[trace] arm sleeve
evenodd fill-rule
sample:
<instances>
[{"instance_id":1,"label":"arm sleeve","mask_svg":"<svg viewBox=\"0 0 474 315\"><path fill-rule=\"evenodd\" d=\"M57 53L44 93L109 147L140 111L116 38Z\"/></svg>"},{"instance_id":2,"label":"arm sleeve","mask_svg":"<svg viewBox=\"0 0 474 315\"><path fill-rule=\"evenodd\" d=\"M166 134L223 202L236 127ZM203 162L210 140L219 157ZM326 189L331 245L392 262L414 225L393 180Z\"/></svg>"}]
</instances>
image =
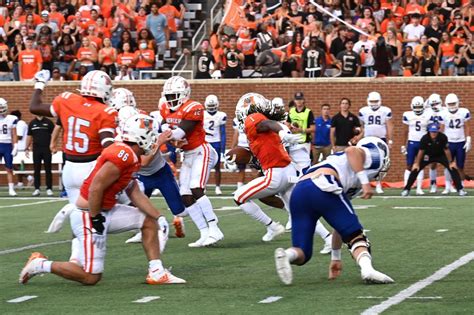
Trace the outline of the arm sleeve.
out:
<instances>
[{"instance_id":1,"label":"arm sleeve","mask_svg":"<svg viewBox=\"0 0 474 315\"><path fill-rule=\"evenodd\" d=\"M309 114L308 115L308 127L309 127L314 124L314 115L312 111L310 110Z\"/></svg>"}]
</instances>

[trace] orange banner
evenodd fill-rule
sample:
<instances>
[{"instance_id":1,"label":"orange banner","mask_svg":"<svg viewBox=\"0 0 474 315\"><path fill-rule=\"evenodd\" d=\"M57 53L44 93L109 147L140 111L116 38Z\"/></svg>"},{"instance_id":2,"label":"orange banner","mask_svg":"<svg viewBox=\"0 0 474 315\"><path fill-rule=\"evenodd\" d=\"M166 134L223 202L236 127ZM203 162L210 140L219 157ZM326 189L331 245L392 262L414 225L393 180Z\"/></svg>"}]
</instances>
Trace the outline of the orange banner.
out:
<instances>
[{"instance_id":1,"label":"orange banner","mask_svg":"<svg viewBox=\"0 0 474 315\"><path fill-rule=\"evenodd\" d=\"M401 182L382 182L382 186L385 188L404 188L404 184L402 180ZM441 177L437 177L437 186L440 187L444 187L445 185L445 177L443 176ZM465 181L467 180L463 181L463 184L465 188L474 188L474 181ZM426 189L426 188L430 188L430 179L424 179L423 182L422 187ZM375 187L375 182L370 183Z\"/></svg>"},{"instance_id":2,"label":"orange banner","mask_svg":"<svg viewBox=\"0 0 474 315\"><path fill-rule=\"evenodd\" d=\"M246 21L244 13L240 6L242 2L241 0L228 0L226 4L226 10L222 23L224 25L229 26L237 30L241 26L246 24Z\"/></svg>"}]
</instances>

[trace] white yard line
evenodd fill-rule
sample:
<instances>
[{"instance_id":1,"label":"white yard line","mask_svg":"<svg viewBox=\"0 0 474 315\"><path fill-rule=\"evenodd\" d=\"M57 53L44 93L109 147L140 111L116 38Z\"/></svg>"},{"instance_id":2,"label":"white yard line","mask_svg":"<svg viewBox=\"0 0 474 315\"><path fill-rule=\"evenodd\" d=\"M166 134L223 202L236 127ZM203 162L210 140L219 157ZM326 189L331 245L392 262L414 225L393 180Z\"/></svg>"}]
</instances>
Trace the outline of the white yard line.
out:
<instances>
[{"instance_id":1,"label":"white yard line","mask_svg":"<svg viewBox=\"0 0 474 315\"><path fill-rule=\"evenodd\" d=\"M0 255L2 255L14 253L19 252L25 250L37 248L45 246L61 244L68 243L72 241L70 240L60 240L62 241L58 241L43 243L28 245L23 247L8 249L0 251Z\"/></svg>"},{"instance_id":2,"label":"white yard line","mask_svg":"<svg viewBox=\"0 0 474 315\"><path fill-rule=\"evenodd\" d=\"M432 207L416 206L393 206L392 209L445 209L442 207Z\"/></svg>"},{"instance_id":3,"label":"white yard line","mask_svg":"<svg viewBox=\"0 0 474 315\"><path fill-rule=\"evenodd\" d=\"M0 201L3 200L62 200L66 201L68 200L67 198L51 197L0 197Z\"/></svg>"},{"instance_id":4,"label":"white yard line","mask_svg":"<svg viewBox=\"0 0 474 315\"><path fill-rule=\"evenodd\" d=\"M258 302L258 303L263 304L267 304L275 302L283 298L280 296L271 296L269 297L268 297Z\"/></svg>"},{"instance_id":5,"label":"white yard line","mask_svg":"<svg viewBox=\"0 0 474 315\"><path fill-rule=\"evenodd\" d=\"M421 290L425 288L433 283L442 279L449 275L453 271L465 265L474 260L474 251L473 251L461 257L452 263L443 267L428 277L417 282L413 284L406 289L401 291L397 294L391 297L379 304L371 307L367 309L360 314L364 315L368 315L379 314L383 312L393 306L398 304L411 297Z\"/></svg>"},{"instance_id":6,"label":"white yard line","mask_svg":"<svg viewBox=\"0 0 474 315\"><path fill-rule=\"evenodd\" d=\"M138 299L132 302L135 303L147 303L151 301L153 301L161 298L159 297L161 296L145 296L145 297Z\"/></svg>"},{"instance_id":7,"label":"white yard line","mask_svg":"<svg viewBox=\"0 0 474 315\"><path fill-rule=\"evenodd\" d=\"M443 233L449 231L448 229L439 229L434 232L440 233Z\"/></svg>"},{"instance_id":8,"label":"white yard line","mask_svg":"<svg viewBox=\"0 0 474 315\"><path fill-rule=\"evenodd\" d=\"M406 299L412 299L429 300L442 299L442 297L440 296L429 296L423 297L425 296L421 296L419 297L409 297ZM359 296L358 299L385 299L388 297L376 296Z\"/></svg>"},{"instance_id":9,"label":"white yard line","mask_svg":"<svg viewBox=\"0 0 474 315\"><path fill-rule=\"evenodd\" d=\"M33 296L25 295L27 296L24 296L13 299L6 301L9 303L21 303L38 297L39 296L35 296L31 295Z\"/></svg>"},{"instance_id":10,"label":"white yard line","mask_svg":"<svg viewBox=\"0 0 474 315\"><path fill-rule=\"evenodd\" d=\"M10 205L6 205L0 206L0 210L2 208L9 208L22 207L26 206L42 204L55 202L60 201L62 200L60 199L56 200L51 200L39 201L30 203L26 203Z\"/></svg>"}]
</instances>

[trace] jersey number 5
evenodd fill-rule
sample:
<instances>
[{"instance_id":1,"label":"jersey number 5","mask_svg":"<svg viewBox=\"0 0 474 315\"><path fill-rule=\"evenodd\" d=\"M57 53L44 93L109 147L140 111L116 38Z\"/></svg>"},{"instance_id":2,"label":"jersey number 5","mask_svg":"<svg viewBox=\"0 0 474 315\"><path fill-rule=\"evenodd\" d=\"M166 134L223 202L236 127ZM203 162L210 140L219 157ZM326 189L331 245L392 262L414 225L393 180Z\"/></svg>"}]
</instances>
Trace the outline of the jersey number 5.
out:
<instances>
[{"instance_id":1,"label":"jersey number 5","mask_svg":"<svg viewBox=\"0 0 474 315\"><path fill-rule=\"evenodd\" d=\"M81 127L86 127L86 128L90 127L90 122L86 120L72 116L71 115L68 119L67 140L66 145L66 149L70 151L74 151L78 153L85 153L88 151L89 141L88 134L81 132Z\"/></svg>"}]
</instances>

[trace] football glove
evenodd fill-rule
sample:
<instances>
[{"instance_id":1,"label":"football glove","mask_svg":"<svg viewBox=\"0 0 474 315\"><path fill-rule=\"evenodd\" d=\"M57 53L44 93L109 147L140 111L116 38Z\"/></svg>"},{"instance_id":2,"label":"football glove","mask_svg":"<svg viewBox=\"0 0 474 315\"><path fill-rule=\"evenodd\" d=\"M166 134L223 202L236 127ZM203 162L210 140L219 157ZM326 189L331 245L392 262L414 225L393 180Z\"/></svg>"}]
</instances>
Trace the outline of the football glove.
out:
<instances>
[{"instance_id":1,"label":"football glove","mask_svg":"<svg viewBox=\"0 0 474 315\"><path fill-rule=\"evenodd\" d=\"M224 161L223 159L224 164L224 168L230 171L230 172L234 172L237 171L238 168L236 163L235 162L235 155L233 156L232 157L226 154L225 156L224 154Z\"/></svg>"},{"instance_id":2,"label":"football glove","mask_svg":"<svg viewBox=\"0 0 474 315\"><path fill-rule=\"evenodd\" d=\"M105 247L105 243L106 237L104 231L105 233L105 227L104 223L106 222L106 218L101 214L100 213L94 217L91 217L91 222L92 226L91 233L92 231L93 242L97 247L97 248L101 249Z\"/></svg>"},{"instance_id":3,"label":"football glove","mask_svg":"<svg viewBox=\"0 0 474 315\"><path fill-rule=\"evenodd\" d=\"M14 145L13 143L13 148L11 152L11 154L14 158L17 154L18 152L18 147L16 143Z\"/></svg>"},{"instance_id":4,"label":"football glove","mask_svg":"<svg viewBox=\"0 0 474 315\"><path fill-rule=\"evenodd\" d=\"M404 146L401 146L401 152L403 155L407 155L407 151L406 146L402 145Z\"/></svg>"},{"instance_id":5,"label":"football glove","mask_svg":"<svg viewBox=\"0 0 474 315\"><path fill-rule=\"evenodd\" d=\"M34 76L35 84L34 88L37 89L43 90L47 84L47 83L50 79L50 71L48 70L39 70Z\"/></svg>"},{"instance_id":6,"label":"football glove","mask_svg":"<svg viewBox=\"0 0 474 315\"><path fill-rule=\"evenodd\" d=\"M464 149L466 153L470 151L472 147L471 142L471 138L472 137L468 136L467 135L465 145L463 146L463 150Z\"/></svg>"},{"instance_id":7,"label":"football glove","mask_svg":"<svg viewBox=\"0 0 474 315\"><path fill-rule=\"evenodd\" d=\"M284 130L280 130L279 133L278 133L284 146L285 146L298 143L301 139L301 135L299 134L293 134L289 133Z\"/></svg>"}]
</instances>

